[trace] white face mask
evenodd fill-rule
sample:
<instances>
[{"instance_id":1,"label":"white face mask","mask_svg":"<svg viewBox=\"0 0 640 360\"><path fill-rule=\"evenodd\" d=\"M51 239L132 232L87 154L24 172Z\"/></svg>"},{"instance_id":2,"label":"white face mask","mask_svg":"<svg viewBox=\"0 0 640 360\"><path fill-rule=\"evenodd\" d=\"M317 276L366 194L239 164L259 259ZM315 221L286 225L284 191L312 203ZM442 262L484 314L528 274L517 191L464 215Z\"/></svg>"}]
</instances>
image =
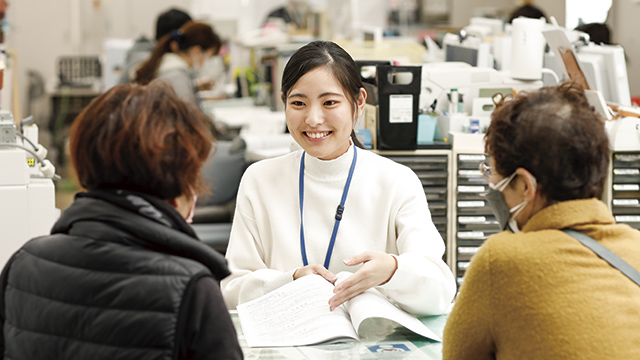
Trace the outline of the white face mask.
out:
<instances>
[{"instance_id":1,"label":"white face mask","mask_svg":"<svg viewBox=\"0 0 640 360\"><path fill-rule=\"evenodd\" d=\"M192 53L191 58L191 69L192 69L194 73L198 73L201 71L204 62L202 58L198 59L196 55L195 57Z\"/></svg>"},{"instance_id":2,"label":"white face mask","mask_svg":"<svg viewBox=\"0 0 640 360\"><path fill-rule=\"evenodd\" d=\"M193 221L197 199L198 199L198 195L194 194L193 195L193 201L189 212L185 220L188 224L191 224Z\"/></svg>"}]
</instances>

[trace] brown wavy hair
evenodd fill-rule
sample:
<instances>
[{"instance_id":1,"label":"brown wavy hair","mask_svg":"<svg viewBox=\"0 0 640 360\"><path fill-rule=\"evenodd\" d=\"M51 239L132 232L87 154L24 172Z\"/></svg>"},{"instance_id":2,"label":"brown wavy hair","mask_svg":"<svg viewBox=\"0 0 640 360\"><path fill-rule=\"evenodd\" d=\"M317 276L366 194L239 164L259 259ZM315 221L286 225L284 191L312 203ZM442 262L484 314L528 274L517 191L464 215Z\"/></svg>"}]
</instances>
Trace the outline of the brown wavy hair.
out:
<instances>
[{"instance_id":1,"label":"brown wavy hair","mask_svg":"<svg viewBox=\"0 0 640 360\"><path fill-rule=\"evenodd\" d=\"M495 171L504 176L509 176L519 167L525 168L534 175L541 191L547 196L549 203L602 196L609 165L609 142L604 127L604 121L597 116L593 107L589 105L582 86L571 81L552 87L546 87L532 92L506 96L497 101L485 139L485 152L495 160Z\"/></svg>"},{"instance_id":2,"label":"brown wavy hair","mask_svg":"<svg viewBox=\"0 0 640 360\"><path fill-rule=\"evenodd\" d=\"M93 100L75 119L70 130L70 146L71 160L80 183L85 189L125 189L143 192L165 199L172 199L192 192L207 193L208 189L201 179L201 168L209 156L214 140L209 127L209 121L200 109L178 97L171 87L159 81L154 81L147 85L121 85L113 87Z\"/></svg>"},{"instance_id":3,"label":"brown wavy hair","mask_svg":"<svg viewBox=\"0 0 640 360\"><path fill-rule=\"evenodd\" d=\"M163 55L171 51L171 43L176 41L179 51L185 51L194 46L200 46L203 50L214 49L214 53L218 52L221 46L221 40L217 34L213 31L212 27L205 23L189 21L180 28L160 38L149 59L143 63L136 73L135 82L141 84L147 84L157 76L157 71Z\"/></svg>"}]
</instances>

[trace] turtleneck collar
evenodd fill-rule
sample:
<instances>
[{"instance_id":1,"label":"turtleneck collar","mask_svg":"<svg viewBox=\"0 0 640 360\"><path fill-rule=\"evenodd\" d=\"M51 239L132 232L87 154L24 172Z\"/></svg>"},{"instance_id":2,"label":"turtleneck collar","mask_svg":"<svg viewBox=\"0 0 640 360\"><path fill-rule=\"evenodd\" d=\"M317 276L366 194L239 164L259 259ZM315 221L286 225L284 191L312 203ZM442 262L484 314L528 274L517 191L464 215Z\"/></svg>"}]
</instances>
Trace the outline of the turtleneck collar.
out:
<instances>
[{"instance_id":1,"label":"turtleneck collar","mask_svg":"<svg viewBox=\"0 0 640 360\"><path fill-rule=\"evenodd\" d=\"M323 160L313 157L306 153L305 154L305 176L309 176L321 180L329 180L344 179L347 177L354 155L354 148L351 142L347 152L335 159L329 160Z\"/></svg>"}]
</instances>

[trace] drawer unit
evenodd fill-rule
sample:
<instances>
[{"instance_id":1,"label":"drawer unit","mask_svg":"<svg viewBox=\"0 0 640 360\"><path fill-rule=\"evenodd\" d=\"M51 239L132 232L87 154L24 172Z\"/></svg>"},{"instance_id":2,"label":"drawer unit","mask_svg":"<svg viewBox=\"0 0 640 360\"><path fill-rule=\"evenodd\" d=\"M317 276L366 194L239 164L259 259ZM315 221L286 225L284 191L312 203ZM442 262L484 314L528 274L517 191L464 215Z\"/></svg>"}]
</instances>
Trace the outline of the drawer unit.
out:
<instances>
[{"instance_id":1,"label":"drawer unit","mask_svg":"<svg viewBox=\"0 0 640 360\"><path fill-rule=\"evenodd\" d=\"M484 194L489 190L487 182L478 168L479 164L487 159L484 154L456 154L456 175L455 194L455 264L454 274L456 275L458 286L462 283L463 278L472 258L486 239L499 231L498 223Z\"/></svg>"},{"instance_id":2,"label":"drawer unit","mask_svg":"<svg viewBox=\"0 0 640 360\"><path fill-rule=\"evenodd\" d=\"M611 191L611 209L616 222L625 223L637 229L640 229L640 152L614 152L612 156Z\"/></svg>"},{"instance_id":3,"label":"drawer unit","mask_svg":"<svg viewBox=\"0 0 640 360\"><path fill-rule=\"evenodd\" d=\"M447 244L448 234L449 205L448 201L449 193L448 189L449 179L449 165L450 151L434 153L430 155L428 150L412 152L390 152L380 151L380 154L390 159L407 166L414 171L422 183L433 222L440 233L445 244ZM447 259L446 252L443 259Z\"/></svg>"}]
</instances>

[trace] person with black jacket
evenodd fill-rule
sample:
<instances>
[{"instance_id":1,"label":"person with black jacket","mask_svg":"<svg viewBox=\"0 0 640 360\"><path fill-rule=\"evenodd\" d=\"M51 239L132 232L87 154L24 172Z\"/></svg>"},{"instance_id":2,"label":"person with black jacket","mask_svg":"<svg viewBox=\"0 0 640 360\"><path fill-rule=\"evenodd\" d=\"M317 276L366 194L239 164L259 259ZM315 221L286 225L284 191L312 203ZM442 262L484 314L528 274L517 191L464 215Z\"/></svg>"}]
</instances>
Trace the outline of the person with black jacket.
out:
<instances>
[{"instance_id":1,"label":"person with black jacket","mask_svg":"<svg viewBox=\"0 0 640 360\"><path fill-rule=\"evenodd\" d=\"M200 178L201 167L208 158L213 141L206 117L197 107L178 98L170 87L153 81L148 86L118 85L99 96L74 120L70 135L71 159L80 183L88 191L78 193L73 204L64 211L49 235L32 239L13 255L0 276L0 320L3 330L0 340L2 359L239 359L243 357L234 327L221 295L219 281L229 274L224 257L199 241L189 223L197 196L208 189Z\"/></svg>"}]
</instances>

